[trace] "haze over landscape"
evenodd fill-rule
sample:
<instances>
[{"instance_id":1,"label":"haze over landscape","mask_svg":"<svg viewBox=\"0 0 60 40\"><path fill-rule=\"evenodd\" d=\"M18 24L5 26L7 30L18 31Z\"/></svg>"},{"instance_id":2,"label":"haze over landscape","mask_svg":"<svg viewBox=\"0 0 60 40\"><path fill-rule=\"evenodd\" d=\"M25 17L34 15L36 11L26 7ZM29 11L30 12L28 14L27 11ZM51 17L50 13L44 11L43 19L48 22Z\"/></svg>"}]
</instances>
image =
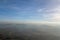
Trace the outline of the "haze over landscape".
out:
<instances>
[{"instance_id":1,"label":"haze over landscape","mask_svg":"<svg viewBox=\"0 0 60 40\"><path fill-rule=\"evenodd\" d=\"M60 40L60 0L0 0L0 40Z\"/></svg>"}]
</instances>

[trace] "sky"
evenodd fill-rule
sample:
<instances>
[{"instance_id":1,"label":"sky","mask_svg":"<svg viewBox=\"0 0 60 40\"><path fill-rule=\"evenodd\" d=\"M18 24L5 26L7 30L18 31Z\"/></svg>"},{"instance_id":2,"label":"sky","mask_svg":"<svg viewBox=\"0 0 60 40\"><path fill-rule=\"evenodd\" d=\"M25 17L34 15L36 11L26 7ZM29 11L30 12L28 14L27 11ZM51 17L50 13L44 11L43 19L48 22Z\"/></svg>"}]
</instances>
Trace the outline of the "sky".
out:
<instances>
[{"instance_id":1,"label":"sky","mask_svg":"<svg viewBox=\"0 0 60 40\"><path fill-rule=\"evenodd\" d=\"M18 21L29 22L27 21L32 22L30 21L34 22L32 21L37 22L60 22L60 0L0 0L0 21L16 21L20 22Z\"/></svg>"}]
</instances>

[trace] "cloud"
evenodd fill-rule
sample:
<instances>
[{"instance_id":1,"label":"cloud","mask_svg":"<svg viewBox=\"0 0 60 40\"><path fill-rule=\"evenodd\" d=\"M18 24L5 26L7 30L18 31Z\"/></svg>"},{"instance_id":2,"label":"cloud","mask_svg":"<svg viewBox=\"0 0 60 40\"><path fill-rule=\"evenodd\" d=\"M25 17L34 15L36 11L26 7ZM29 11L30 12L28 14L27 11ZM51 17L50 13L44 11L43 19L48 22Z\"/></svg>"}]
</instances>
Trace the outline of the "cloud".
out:
<instances>
[{"instance_id":1,"label":"cloud","mask_svg":"<svg viewBox=\"0 0 60 40\"><path fill-rule=\"evenodd\" d=\"M45 19L46 17L48 21L50 21L60 22L60 3L59 5L60 1L60 0L51 0L47 5L46 7L42 9L38 9L38 11L41 15L41 12L43 16ZM48 20L48 19L49 19L50 20Z\"/></svg>"}]
</instances>

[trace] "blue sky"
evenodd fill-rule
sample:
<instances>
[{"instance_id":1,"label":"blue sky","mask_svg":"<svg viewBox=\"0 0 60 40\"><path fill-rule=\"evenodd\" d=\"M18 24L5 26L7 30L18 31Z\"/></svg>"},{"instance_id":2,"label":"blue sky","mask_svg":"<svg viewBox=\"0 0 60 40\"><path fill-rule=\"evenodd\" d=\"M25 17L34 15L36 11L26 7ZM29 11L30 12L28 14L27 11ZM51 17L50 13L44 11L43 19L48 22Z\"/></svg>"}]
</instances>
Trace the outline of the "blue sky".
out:
<instances>
[{"instance_id":1,"label":"blue sky","mask_svg":"<svg viewBox=\"0 0 60 40\"><path fill-rule=\"evenodd\" d=\"M56 22L60 22L60 0L0 0L0 21L6 21L4 20L9 21L15 20L18 21L50 21L54 22L52 21Z\"/></svg>"}]
</instances>

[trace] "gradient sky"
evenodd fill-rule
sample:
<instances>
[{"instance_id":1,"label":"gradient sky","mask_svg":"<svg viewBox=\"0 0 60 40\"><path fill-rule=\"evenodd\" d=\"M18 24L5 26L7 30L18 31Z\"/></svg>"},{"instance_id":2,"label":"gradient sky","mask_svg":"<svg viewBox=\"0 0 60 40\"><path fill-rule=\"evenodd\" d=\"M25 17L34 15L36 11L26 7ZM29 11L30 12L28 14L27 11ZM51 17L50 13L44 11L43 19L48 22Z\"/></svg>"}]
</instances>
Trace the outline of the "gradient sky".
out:
<instances>
[{"instance_id":1,"label":"gradient sky","mask_svg":"<svg viewBox=\"0 0 60 40\"><path fill-rule=\"evenodd\" d=\"M16 21L14 20L19 21L17 20L22 21L30 21L28 20L33 21L31 20L36 21L50 21L54 22L52 21L56 22L60 22L60 0L0 0L0 21Z\"/></svg>"}]
</instances>

